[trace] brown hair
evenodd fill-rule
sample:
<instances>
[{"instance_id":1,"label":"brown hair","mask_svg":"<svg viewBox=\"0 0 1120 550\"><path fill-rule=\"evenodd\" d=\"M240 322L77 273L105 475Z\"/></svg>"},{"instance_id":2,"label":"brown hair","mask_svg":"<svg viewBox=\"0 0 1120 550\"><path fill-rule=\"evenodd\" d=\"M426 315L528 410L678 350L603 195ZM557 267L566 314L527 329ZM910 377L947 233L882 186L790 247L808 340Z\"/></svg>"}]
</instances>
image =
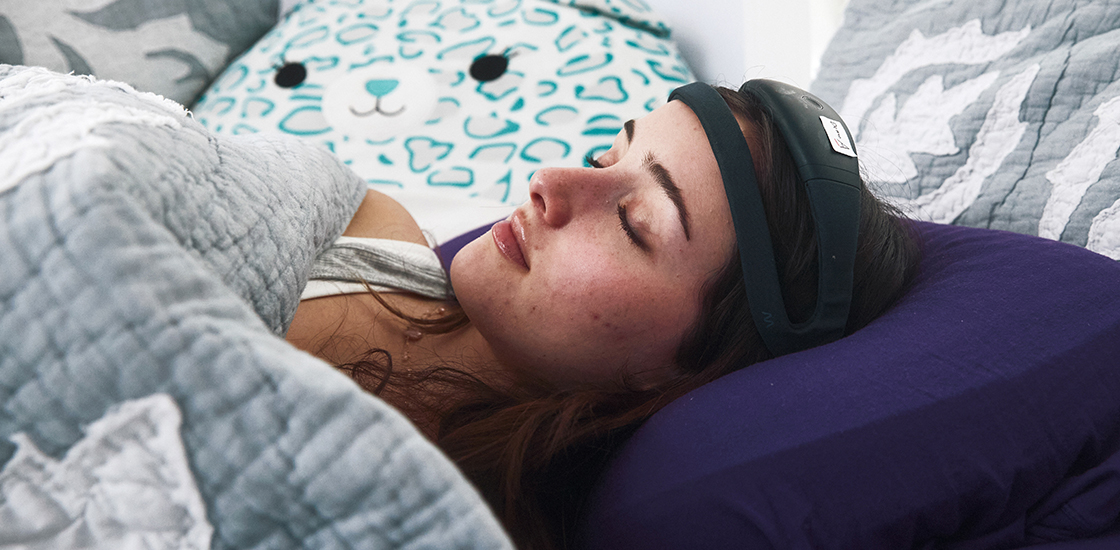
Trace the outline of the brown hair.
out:
<instances>
[{"instance_id":1,"label":"brown hair","mask_svg":"<svg viewBox=\"0 0 1120 550\"><path fill-rule=\"evenodd\" d=\"M673 400L734 370L771 358L752 322L737 252L701 290L702 312L677 351L678 374L654 389L640 389L621 379L614 388L588 387L558 391L542 382L494 385L453 366L435 366L423 372L392 374L392 357L375 349L366 361L343 366L363 387L374 390L418 422L482 493L519 547L540 550L570 547L585 498L614 450L646 419ZM785 300L792 321L809 315L816 301L817 263L816 239L808 201L781 136L757 101L722 87L719 91L745 128L767 215ZM907 222L865 189L863 195L852 307L846 332L856 331L884 312L907 289L920 254Z\"/></svg>"}]
</instances>

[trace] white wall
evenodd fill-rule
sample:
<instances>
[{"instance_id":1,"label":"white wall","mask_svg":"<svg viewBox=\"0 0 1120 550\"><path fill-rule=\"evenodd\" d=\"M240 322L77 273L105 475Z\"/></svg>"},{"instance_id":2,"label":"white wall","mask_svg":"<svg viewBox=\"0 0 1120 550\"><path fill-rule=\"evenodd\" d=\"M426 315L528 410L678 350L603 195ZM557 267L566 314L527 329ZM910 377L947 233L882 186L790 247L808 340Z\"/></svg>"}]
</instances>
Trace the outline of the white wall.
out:
<instances>
[{"instance_id":1,"label":"white wall","mask_svg":"<svg viewBox=\"0 0 1120 550\"><path fill-rule=\"evenodd\" d=\"M810 26L811 56L810 77L814 79L819 68L819 61L837 29L842 24L844 12L849 0L810 0L810 9L811 19Z\"/></svg>"},{"instance_id":2,"label":"white wall","mask_svg":"<svg viewBox=\"0 0 1120 550\"><path fill-rule=\"evenodd\" d=\"M832 35L840 23L847 0L645 0L667 18L683 55L701 80L708 82L736 86L746 79L763 77L783 80L806 88L816 72L819 59Z\"/></svg>"},{"instance_id":3,"label":"white wall","mask_svg":"<svg viewBox=\"0 0 1120 550\"><path fill-rule=\"evenodd\" d=\"M742 37L745 6L746 2L759 2L764 0L645 0L648 4L665 17L673 32L672 36L685 58L699 79L710 83L737 84L743 80L745 61Z\"/></svg>"}]
</instances>

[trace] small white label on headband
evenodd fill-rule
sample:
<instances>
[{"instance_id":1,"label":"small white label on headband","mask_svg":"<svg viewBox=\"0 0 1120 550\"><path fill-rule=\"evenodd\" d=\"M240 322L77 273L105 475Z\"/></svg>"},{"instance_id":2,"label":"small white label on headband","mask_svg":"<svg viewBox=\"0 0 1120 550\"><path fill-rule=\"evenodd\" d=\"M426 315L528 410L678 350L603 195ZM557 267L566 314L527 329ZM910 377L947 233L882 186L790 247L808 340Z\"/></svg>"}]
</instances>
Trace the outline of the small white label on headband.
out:
<instances>
[{"instance_id":1,"label":"small white label on headband","mask_svg":"<svg viewBox=\"0 0 1120 550\"><path fill-rule=\"evenodd\" d=\"M821 121L832 147L837 152L855 158L857 155L841 122L824 116L820 116Z\"/></svg>"}]
</instances>

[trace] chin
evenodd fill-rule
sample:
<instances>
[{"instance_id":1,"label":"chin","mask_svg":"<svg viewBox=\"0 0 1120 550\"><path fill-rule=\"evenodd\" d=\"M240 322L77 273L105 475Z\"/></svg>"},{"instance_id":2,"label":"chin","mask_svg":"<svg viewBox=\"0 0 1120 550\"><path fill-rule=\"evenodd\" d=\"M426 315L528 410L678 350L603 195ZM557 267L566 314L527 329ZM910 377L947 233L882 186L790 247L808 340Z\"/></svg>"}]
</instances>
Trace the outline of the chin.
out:
<instances>
[{"instance_id":1,"label":"chin","mask_svg":"<svg viewBox=\"0 0 1120 550\"><path fill-rule=\"evenodd\" d=\"M471 273L480 268L480 262L485 252L485 247L491 238L489 231L481 235L462 247L455 255L449 268L449 277L454 289L457 285L457 281L463 278L464 275Z\"/></svg>"},{"instance_id":2,"label":"chin","mask_svg":"<svg viewBox=\"0 0 1120 550\"><path fill-rule=\"evenodd\" d=\"M503 281L497 266L503 259L493 243L491 235L487 232L464 246L454 257L449 268L449 276L456 299L472 322L485 322L488 312L500 296L500 289L504 288L509 281Z\"/></svg>"}]
</instances>

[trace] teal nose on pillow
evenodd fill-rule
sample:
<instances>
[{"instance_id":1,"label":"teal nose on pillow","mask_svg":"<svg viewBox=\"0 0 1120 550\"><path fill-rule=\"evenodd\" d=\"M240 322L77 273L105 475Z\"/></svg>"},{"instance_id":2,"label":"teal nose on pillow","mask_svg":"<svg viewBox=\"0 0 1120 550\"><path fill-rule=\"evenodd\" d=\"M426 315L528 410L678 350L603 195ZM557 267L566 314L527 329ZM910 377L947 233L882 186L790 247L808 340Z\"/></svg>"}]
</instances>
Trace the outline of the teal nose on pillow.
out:
<instances>
[{"instance_id":1,"label":"teal nose on pillow","mask_svg":"<svg viewBox=\"0 0 1120 550\"><path fill-rule=\"evenodd\" d=\"M694 80L659 16L638 0L502 0L442 0L438 2L405 0L290 0L294 8L274 29L228 68L191 112L210 129L219 133L280 132L313 140L331 151L371 185L412 205L419 222L442 242L502 215L493 209L515 206L528 200L530 176L543 166L582 166L585 155L598 156L608 149L626 120L639 118L664 103L673 89Z\"/></svg>"},{"instance_id":2,"label":"teal nose on pillow","mask_svg":"<svg viewBox=\"0 0 1120 550\"><path fill-rule=\"evenodd\" d=\"M397 88L399 81L394 79L376 79L367 81L365 85L366 91L372 95L378 98L384 97Z\"/></svg>"}]
</instances>

